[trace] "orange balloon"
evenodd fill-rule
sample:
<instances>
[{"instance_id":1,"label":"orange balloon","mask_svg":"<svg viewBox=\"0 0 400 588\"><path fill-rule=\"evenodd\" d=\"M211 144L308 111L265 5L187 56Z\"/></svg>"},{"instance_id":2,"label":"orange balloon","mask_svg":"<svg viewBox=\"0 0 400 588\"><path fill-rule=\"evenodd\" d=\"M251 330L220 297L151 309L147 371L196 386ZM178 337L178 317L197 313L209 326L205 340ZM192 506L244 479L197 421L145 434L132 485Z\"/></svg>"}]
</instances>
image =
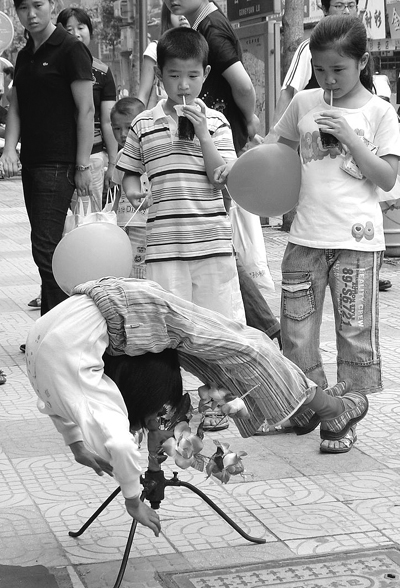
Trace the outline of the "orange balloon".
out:
<instances>
[{"instance_id":1,"label":"orange balloon","mask_svg":"<svg viewBox=\"0 0 400 588\"><path fill-rule=\"evenodd\" d=\"M283 215L291 210L296 206L299 196L301 176L301 168L300 159L296 151L284 144L277 143L260 145L245 152L234 164L229 174L227 184L231 196L242 208L256 215L263 217L271 217Z\"/></svg>"},{"instance_id":2,"label":"orange balloon","mask_svg":"<svg viewBox=\"0 0 400 588\"><path fill-rule=\"evenodd\" d=\"M55 279L62 290L69 295L75 286L84 282L110 276L115 277L129 277L132 267L132 250L129 238L123 229L114 224L107 222L99 222L79 226L66 234L58 244L53 255L52 266Z\"/></svg>"}]
</instances>

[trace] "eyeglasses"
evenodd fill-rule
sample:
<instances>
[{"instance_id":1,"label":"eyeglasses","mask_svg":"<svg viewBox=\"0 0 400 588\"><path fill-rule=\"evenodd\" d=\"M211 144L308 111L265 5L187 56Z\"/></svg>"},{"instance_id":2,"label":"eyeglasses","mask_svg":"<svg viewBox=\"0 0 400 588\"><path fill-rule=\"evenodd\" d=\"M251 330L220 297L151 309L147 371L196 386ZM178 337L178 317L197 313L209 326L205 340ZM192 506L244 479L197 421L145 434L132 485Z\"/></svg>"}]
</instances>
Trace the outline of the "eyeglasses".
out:
<instances>
[{"instance_id":1,"label":"eyeglasses","mask_svg":"<svg viewBox=\"0 0 400 588\"><path fill-rule=\"evenodd\" d=\"M352 2L346 3L339 2L335 4L330 4L330 8L331 7L343 12L346 9L350 11L354 10L358 7L357 6L356 2Z\"/></svg>"}]
</instances>

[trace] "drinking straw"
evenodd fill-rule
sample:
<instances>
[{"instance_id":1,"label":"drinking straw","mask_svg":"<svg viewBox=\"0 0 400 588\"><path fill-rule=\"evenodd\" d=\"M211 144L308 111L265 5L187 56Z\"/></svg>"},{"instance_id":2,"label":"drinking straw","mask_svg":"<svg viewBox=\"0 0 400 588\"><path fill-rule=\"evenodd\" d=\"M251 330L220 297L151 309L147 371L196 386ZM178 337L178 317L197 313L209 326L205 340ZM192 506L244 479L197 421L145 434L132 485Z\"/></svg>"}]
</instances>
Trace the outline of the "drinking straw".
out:
<instances>
[{"instance_id":1,"label":"drinking straw","mask_svg":"<svg viewBox=\"0 0 400 588\"><path fill-rule=\"evenodd\" d=\"M186 106L186 104L185 95L182 95L183 103L184 106Z\"/></svg>"},{"instance_id":2,"label":"drinking straw","mask_svg":"<svg viewBox=\"0 0 400 588\"><path fill-rule=\"evenodd\" d=\"M333 105L333 90L331 90L330 99L330 106L332 109Z\"/></svg>"}]
</instances>

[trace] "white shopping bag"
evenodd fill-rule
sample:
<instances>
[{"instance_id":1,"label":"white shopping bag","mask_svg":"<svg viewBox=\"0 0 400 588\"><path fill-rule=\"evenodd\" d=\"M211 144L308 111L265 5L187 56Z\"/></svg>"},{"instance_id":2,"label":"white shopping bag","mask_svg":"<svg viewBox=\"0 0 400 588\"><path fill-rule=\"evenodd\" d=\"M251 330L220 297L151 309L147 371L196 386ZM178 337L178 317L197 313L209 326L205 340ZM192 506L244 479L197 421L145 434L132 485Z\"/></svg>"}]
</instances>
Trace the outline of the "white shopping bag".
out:
<instances>
[{"instance_id":1,"label":"white shopping bag","mask_svg":"<svg viewBox=\"0 0 400 588\"><path fill-rule=\"evenodd\" d=\"M104 208L100 211L93 210L96 206L93 199L89 197L87 200L83 201L82 198L78 198L73 211L69 209L67 215L64 226L63 237L68 233L79 226L86 224L102 222L117 224L117 217L116 212L112 210L113 205L115 198L115 188L108 188L107 199Z\"/></svg>"},{"instance_id":2,"label":"white shopping bag","mask_svg":"<svg viewBox=\"0 0 400 588\"><path fill-rule=\"evenodd\" d=\"M247 272L257 285L265 298L276 290L269 269L263 235L259 217L248 212L232 201L232 205L229 212L233 231L233 241L235 250Z\"/></svg>"}]
</instances>

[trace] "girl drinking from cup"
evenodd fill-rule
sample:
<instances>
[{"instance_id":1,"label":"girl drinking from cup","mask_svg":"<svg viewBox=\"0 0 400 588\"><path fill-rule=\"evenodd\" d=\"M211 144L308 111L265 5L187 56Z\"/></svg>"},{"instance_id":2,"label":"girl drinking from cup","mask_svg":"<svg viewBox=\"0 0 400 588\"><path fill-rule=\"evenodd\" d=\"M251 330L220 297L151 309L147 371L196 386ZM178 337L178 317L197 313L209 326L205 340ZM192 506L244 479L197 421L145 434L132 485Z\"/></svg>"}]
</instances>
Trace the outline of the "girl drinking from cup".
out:
<instances>
[{"instance_id":1,"label":"girl drinking from cup","mask_svg":"<svg viewBox=\"0 0 400 588\"><path fill-rule=\"evenodd\" d=\"M321 387L326 388L327 382L320 351L320 331L326 286L330 289L333 304L336 335L338 381L345 381L352 390L368 394L382 389L381 364L378 334L378 276L385 246L382 215L375 187L389 192L395 183L400 153L400 142L397 117L393 107L372 93L373 69L367 47L366 29L357 17L331 16L320 21L311 34L310 45L314 69L320 88L298 92L275 128L281 142L295 149L299 146L302 169L299 203L282 264L282 287L281 322L283 353L304 371L306 375ZM344 437L337 441L323 440L320 451L330 453L342 453L350 450L356 439L355 426ZM332 146L322 145L320 131L333 135L337 140Z\"/></svg>"}]
</instances>

